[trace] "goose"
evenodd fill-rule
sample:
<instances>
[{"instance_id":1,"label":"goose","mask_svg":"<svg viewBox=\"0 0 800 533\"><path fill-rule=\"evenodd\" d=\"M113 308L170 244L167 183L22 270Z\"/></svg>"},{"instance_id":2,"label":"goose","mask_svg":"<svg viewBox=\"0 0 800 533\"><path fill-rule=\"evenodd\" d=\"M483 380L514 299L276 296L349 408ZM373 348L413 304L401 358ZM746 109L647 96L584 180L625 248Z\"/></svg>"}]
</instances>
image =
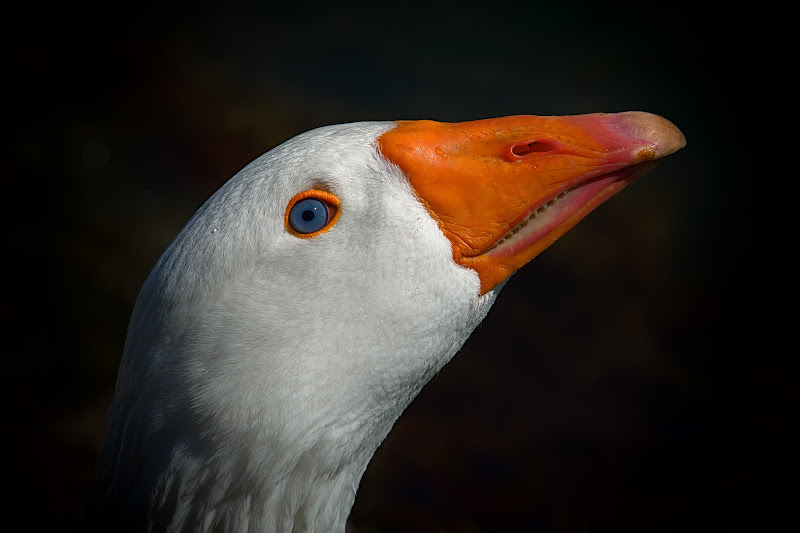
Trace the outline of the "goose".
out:
<instances>
[{"instance_id":1,"label":"goose","mask_svg":"<svg viewBox=\"0 0 800 533\"><path fill-rule=\"evenodd\" d=\"M355 123L322 127L292 138L248 164L205 202L166 249L144 283L133 310L121 360L105 445L98 461L91 522L100 531L343 532L365 467L397 419L421 389L454 355L485 316L509 277L594 209L686 143L682 132L667 119L643 112L565 116L517 116L452 123L423 120Z\"/></svg>"}]
</instances>

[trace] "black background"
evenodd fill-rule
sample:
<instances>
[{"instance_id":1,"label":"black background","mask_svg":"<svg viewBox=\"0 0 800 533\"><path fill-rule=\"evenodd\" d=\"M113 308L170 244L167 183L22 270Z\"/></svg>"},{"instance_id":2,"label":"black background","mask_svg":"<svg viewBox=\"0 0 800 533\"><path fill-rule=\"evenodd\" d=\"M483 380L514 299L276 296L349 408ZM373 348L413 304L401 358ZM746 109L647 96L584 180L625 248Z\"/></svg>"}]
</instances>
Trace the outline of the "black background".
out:
<instances>
[{"instance_id":1,"label":"black background","mask_svg":"<svg viewBox=\"0 0 800 533\"><path fill-rule=\"evenodd\" d=\"M427 118L452 122L516 114L570 114L640 110L664 114L685 132L689 145L600 209L511 279L483 325L403 415L367 470L351 518L354 531L785 531L796 500L789 493L793 388L797 284L792 253L796 148L796 83L787 75L797 68L797 42L786 14L766 2L741 8L663 3L619 4L580 2L380 3L354 9L300 2L288 7L142 3L138 5L28 3L5 13L6 146L11 151L4 173L4 292L2 316L7 348L3 356L5 522L30 530L78 530L103 432L128 318L139 287L164 247L203 200L250 160L297 133L325 124L367 120Z\"/></svg>"}]
</instances>

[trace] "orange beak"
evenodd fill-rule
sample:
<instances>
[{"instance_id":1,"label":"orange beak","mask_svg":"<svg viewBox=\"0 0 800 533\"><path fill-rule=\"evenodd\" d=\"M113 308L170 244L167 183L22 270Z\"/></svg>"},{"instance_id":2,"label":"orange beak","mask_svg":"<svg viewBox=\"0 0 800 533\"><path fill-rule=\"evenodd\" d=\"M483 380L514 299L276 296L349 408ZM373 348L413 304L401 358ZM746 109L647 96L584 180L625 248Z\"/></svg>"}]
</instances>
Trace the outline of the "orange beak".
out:
<instances>
[{"instance_id":1,"label":"orange beak","mask_svg":"<svg viewBox=\"0 0 800 533\"><path fill-rule=\"evenodd\" d=\"M452 244L453 258L458 264L475 270L480 278L482 295L499 284L545 249L594 209L654 166L653 161L685 147L685 138L678 128L660 116L639 112L555 117L517 116L458 123L443 123L431 121L401 121L396 128L382 135L379 140L381 152L404 171L417 194Z\"/></svg>"}]
</instances>

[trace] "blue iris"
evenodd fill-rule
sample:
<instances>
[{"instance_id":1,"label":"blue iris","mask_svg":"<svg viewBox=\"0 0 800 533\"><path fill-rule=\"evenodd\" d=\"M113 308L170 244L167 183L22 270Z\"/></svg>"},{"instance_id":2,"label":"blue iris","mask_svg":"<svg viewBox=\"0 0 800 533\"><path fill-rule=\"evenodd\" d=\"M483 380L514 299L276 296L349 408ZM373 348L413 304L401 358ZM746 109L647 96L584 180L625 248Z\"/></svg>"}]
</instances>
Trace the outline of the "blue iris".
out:
<instances>
[{"instance_id":1,"label":"blue iris","mask_svg":"<svg viewBox=\"0 0 800 533\"><path fill-rule=\"evenodd\" d=\"M328 211L325 203L315 198L304 198L293 205L289 213L288 221L291 228L295 231L302 234L309 234L320 230L326 226L328 221Z\"/></svg>"}]
</instances>

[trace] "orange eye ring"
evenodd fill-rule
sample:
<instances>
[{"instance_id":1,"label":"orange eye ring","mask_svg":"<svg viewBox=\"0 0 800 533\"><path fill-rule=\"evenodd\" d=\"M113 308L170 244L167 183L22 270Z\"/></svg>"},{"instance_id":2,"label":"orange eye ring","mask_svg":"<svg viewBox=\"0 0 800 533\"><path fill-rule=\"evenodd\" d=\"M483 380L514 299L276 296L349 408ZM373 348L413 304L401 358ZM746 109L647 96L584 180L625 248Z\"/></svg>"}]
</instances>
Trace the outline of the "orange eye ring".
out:
<instances>
[{"instance_id":1,"label":"orange eye ring","mask_svg":"<svg viewBox=\"0 0 800 533\"><path fill-rule=\"evenodd\" d=\"M315 237L329 230L338 220L341 211L340 209L341 203L338 197L334 194L326 191L316 190L308 190L297 194L290 200L285 211L284 222L287 231L298 238L306 239ZM327 217L323 226L319 229L305 233L294 228L292 224L292 211L297 203L307 199L316 200L325 206Z\"/></svg>"}]
</instances>

